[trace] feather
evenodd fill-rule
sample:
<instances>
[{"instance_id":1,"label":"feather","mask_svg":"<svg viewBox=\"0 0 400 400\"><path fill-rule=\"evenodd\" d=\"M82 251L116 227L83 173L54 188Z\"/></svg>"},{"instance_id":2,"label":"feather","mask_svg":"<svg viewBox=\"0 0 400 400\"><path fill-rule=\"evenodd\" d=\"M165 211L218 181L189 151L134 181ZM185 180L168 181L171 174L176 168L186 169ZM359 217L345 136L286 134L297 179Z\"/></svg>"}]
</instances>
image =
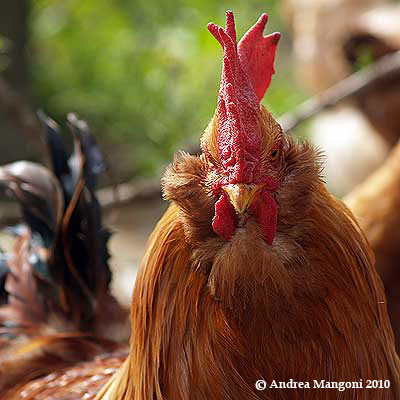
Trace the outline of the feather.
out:
<instances>
[{"instance_id":1,"label":"feather","mask_svg":"<svg viewBox=\"0 0 400 400\"><path fill-rule=\"evenodd\" d=\"M164 198L172 203L151 234L135 285L131 310L132 331L129 356L115 359L106 358L100 370L95 363L81 364L27 384L23 382L16 390L27 399L92 399L97 391L96 400L187 400L191 399L270 400L292 399L327 400L392 400L400 397L400 366L387 313L383 288L375 269L372 251L349 210L329 194L322 181L320 155L307 143L298 143L282 133L273 117L261 108L259 126L263 139L265 156L260 158L261 180L248 182L248 186L263 183L263 188L278 207L261 211L278 213L274 238L265 239L265 221L244 208L235 209L234 230L228 239L213 232L212 222L215 206L220 194L214 190L227 176L210 153L195 157L185 154L179 154L167 170L162 182ZM302 382L325 381L344 382L377 379L390 380L390 388L383 390L369 389L323 390L298 388L288 391L271 388L259 392L254 385L258 379ZM88 231L72 217L87 205L80 197L84 190L85 173L78 180L79 194L74 194L63 219L63 225L74 227L85 237L96 237L98 224ZM85 296L82 284L74 282L74 246L79 247L73 240L63 246L69 252L66 276L70 273L76 292L85 299L97 299L93 295L102 284L91 286L92 281L83 268L76 269L89 293ZM210 28L228 45L234 40L233 15L228 13L226 30ZM249 41L260 38L265 16L250 33ZM264 202L266 198L256 193L248 202ZM106 384L107 368L110 364L114 374ZM18 398L15 392L7 396L8 400ZM90 315L91 305L83 303ZM105 383L101 390L95 381ZM263 54L260 49L255 52L258 58ZM243 186L239 195L250 188ZM34 341L28 349L36 350ZM87 191L90 204L90 182ZM62 289L68 295L69 286Z\"/></svg>"},{"instance_id":2,"label":"feather","mask_svg":"<svg viewBox=\"0 0 400 400\"><path fill-rule=\"evenodd\" d=\"M2 352L0 370L0 388L1 398L12 399L28 398L33 399L39 399L32 394L42 395L41 399L48 399L49 390L55 394L50 388L57 387L58 395L60 399L67 394L71 394L71 388L62 383L64 374L69 370L68 377L72 377L80 374L71 374L72 371L77 371L103 374L103 380L107 379L114 370L110 369L115 365L115 359L119 360L127 354L123 352L119 357L122 350L120 346L110 341L98 339L82 334L63 334L37 338L26 344L16 344ZM81 387L83 396L87 390L99 389L98 385L105 383L98 379L94 379L92 374L91 385L86 381L85 387ZM114 353L112 357L107 357L107 353ZM47 384L54 379L55 385ZM102 353L102 359L95 358ZM76 395L76 399L83 398ZM99 365L103 368L100 372ZM57 386L57 378L60 384ZM86 365L92 367L87 369ZM33 388L37 389L32 393ZM39 385L41 380L43 384Z\"/></svg>"},{"instance_id":3,"label":"feather","mask_svg":"<svg viewBox=\"0 0 400 400\"><path fill-rule=\"evenodd\" d=\"M57 123L41 111L38 112L38 116L43 126L43 135L45 143L46 143L51 167L53 172L62 186L64 193L65 205L67 206L69 203L75 190L77 184L79 172L76 170L72 171L70 166L67 152L60 128Z\"/></svg>"},{"instance_id":4,"label":"feather","mask_svg":"<svg viewBox=\"0 0 400 400\"><path fill-rule=\"evenodd\" d=\"M7 302L8 295L6 290L5 289L5 283L7 275L9 271L8 262L8 258L1 248L0 249L0 305L1 305Z\"/></svg>"},{"instance_id":5,"label":"feather","mask_svg":"<svg viewBox=\"0 0 400 400\"><path fill-rule=\"evenodd\" d=\"M0 307L0 364L9 366L0 375L0 390L4 390L15 381L23 382L51 371L80 361L92 359L95 355L118 347L117 342L126 340L129 331L127 313L118 303L109 291L111 275L107 245L110 235L109 231L103 226L100 207L95 192L97 175L102 171L101 154L92 135L84 123L72 118L74 126L74 153L69 160L60 132L54 122L42 115L42 120L46 127L46 135L53 173L39 165L27 162L18 162L0 167L0 186L20 204L26 229L12 229L17 236L13 256L7 256L7 269L0 271L5 282L4 287L8 295L7 302ZM75 347L82 350L71 351Z\"/></svg>"},{"instance_id":6,"label":"feather","mask_svg":"<svg viewBox=\"0 0 400 400\"><path fill-rule=\"evenodd\" d=\"M400 232L398 228L400 221L399 207L400 199L400 142L395 147L383 165L343 199L346 204L355 215L373 250L376 260L376 268L381 277L384 284L387 298L389 314L396 339L396 345L398 352L400 348L400 317L399 313L400 299L399 253Z\"/></svg>"},{"instance_id":7,"label":"feather","mask_svg":"<svg viewBox=\"0 0 400 400\"><path fill-rule=\"evenodd\" d=\"M96 356L93 361L80 362L71 367L60 368L41 378L32 379L30 383L26 384L19 382L13 387L2 394L3 398L9 400L20 400L22 395L24 400L46 400L50 399L55 400L93 400L101 388L114 373L123 362L126 357L126 353L122 352L118 352L111 354L105 353L101 356ZM58 359L51 354L44 359L49 363L54 364ZM87 351L86 346L82 350ZM77 346L76 351L81 349ZM40 367L46 364L41 363Z\"/></svg>"},{"instance_id":8,"label":"feather","mask_svg":"<svg viewBox=\"0 0 400 400\"><path fill-rule=\"evenodd\" d=\"M0 188L2 188L19 203L24 220L29 227L35 239L49 249L54 241L57 227L61 221L63 206L63 200L60 187L55 177L45 168L41 166L30 162L20 161L0 167Z\"/></svg>"}]
</instances>

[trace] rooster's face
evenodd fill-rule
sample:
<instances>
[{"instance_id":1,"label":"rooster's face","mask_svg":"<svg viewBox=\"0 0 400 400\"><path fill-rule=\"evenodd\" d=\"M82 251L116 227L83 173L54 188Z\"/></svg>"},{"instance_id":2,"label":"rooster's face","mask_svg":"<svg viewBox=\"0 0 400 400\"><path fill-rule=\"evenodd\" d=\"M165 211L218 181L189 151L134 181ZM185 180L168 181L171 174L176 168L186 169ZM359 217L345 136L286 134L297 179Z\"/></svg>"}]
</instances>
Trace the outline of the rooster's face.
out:
<instances>
[{"instance_id":1,"label":"rooster's face","mask_svg":"<svg viewBox=\"0 0 400 400\"><path fill-rule=\"evenodd\" d=\"M280 126L272 116L260 103L269 85L274 70L273 65L279 34L263 35L268 16L264 13L237 45L233 13L228 11L225 29L210 23L208 28L222 46L224 52L222 74L216 111L201 139L202 157L179 154L168 169L163 180L164 197L180 206L182 222L187 241L195 244L206 242L217 235L225 241L232 241L244 231L251 231L249 235L241 235L251 240L260 239L264 250L267 245L281 247L282 241L292 240L289 247L297 248L296 239L306 226L308 209L312 201L310 195L314 186L320 184L320 157L309 144L297 144L288 135L283 134Z\"/></svg>"},{"instance_id":2,"label":"rooster's face","mask_svg":"<svg viewBox=\"0 0 400 400\"><path fill-rule=\"evenodd\" d=\"M276 199L276 192L280 185L284 159L283 155L284 149L281 127L264 107L261 107L260 114L257 123L259 135L257 135L259 149L255 148L250 152L244 151L240 154L227 150L230 157L227 161L221 157L221 153L218 149L218 135L216 135L216 116L211 122L203 137L203 143L207 142L207 147L203 145L207 162L208 176L207 181L212 193L216 200L215 205L215 212L212 224L214 232L229 241L238 227L242 227L251 219L255 219L261 227L265 241L271 245L273 241L277 230L278 207Z\"/></svg>"},{"instance_id":3,"label":"rooster's face","mask_svg":"<svg viewBox=\"0 0 400 400\"><path fill-rule=\"evenodd\" d=\"M281 129L274 119L259 103L270 83L274 70L273 65L276 48L281 34L275 33L264 37L263 33L268 17L264 13L237 45L233 13L228 11L226 15L226 29L209 23L209 30L220 43L224 52L222 74L216 112L202 139L202 149L207 161L212 191L217 200L215 206L215 213L212 224L214 232L227 240L231 239L236 227L246 224L248 218L254 217L262 228L265 241L271 244L275 236L277 223L277 204L272 195L279 185L279 171L278 167L282 146L282 136Z\"/></svg>"}]
</instances>

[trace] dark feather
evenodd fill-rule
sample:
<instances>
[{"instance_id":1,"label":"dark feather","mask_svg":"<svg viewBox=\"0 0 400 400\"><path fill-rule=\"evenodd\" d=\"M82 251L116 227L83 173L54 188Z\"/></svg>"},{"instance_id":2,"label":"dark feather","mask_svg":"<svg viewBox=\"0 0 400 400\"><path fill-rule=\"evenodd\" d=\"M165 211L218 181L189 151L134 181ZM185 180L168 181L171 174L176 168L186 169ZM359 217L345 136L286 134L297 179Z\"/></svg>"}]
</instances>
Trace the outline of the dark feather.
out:
<instances>
[{"instance_id":1,"label":"dark feather","mask_svg":"<svg viewBox=\"0 0 400 400\"><path fill-rule=\"evenodd\" d=\"M5 304L7 301L8 297L7 293L5 289L5 283L7 275L9 271L8 262L8 258L6 254L0 249L0 305Z\"/></svg>"},{"instance_id":2,"label":"dark feather","mask_svg":"<svg viewBox=\"0 0 400 400\"><path fill-rule=\"evenodd\" d=\"M49 330L62 333L69 332L82 332L101 337L113 337L114 332L121 339L121 328L126 327L127 314L109 292L111 273L108 263L109 256L107 245L110 235L108 230L103 227L100 206L95 195L96 177L105 167L100 151L86 124L75 117L69 117L71 127L74 132L74 152L68 161L66 148L59 129L53 121L42 114L41 119L45 127L45 134L54 175L42 166L26 162L19 162L0 168L0 185L20 203L28 229L17 240L14 257L9 266L5 287L10 294L8 304L0 308L0 336L11 340L36 337ZM118 326L113 330L113 323ZM127 329L125 337L129 334Z\"/></svg>"},{"instance_id":3,"label":"dark feather","mask_svg":"<svg viewBox=\"0 0 400 400\"><path fill-rule=\"evenodd\" d=\"M59 127L57 123L41 111L39 111L38 116L43 126L44 130L44 140L48 148L48 153L50 160L53 172L60 181L63 181L63 178L71 173L70 168L68 164L68 156L62 134Z\"/></svg>"},{"instance_id":4,"label":"dark feather","mask_svg":"<svg viewBox=\"0 0 400 400\"><path fill-rule=\"evenodd\" d=\"M69 114L68 119L68 124L74 136L74 152L69 161L70 169L72 178L77 177L74 193L67 205L64 215L62 229L58 238L57 247L63 250L63 260L58 259L62 251L53 251L54 262L60 263L64 262L65 267L62 274L59 278L65 282L63 295L68 309L73 311L72 320L80 321L81 329L85 329L92 324L101 301L109 295L108 288L111 278L111 274L108 262L109 256L107 245L110 235L109 231L103 227L100 207L95 192L97 176L106 169L103 157L94 137L85 122L78 119L74 114Z\"/></svg>"},{"instance_id":5,"label":"dark feather","mask_svg":"<svg viewBox=\"0 0 400 400\"><path fill-rule=\"evenodd\" d=\"M91 132L86 121L78 119L75 113L71 113L67 115L68 126L75 138L75 151L70 161L70 165L75 166L76 164L80 165L80 156L83 155L85 159L83 170L83 174L89 189L94 190L97 183L97 177L108 169L102 153L97 144L95 136Z\"/></svg>"},{"instance_id":6,"label":"dark feather","mask_svg":"<svg viewBox=\"0 0 400 400\"><path fill-rule=\"evenodd\" d=\"M43 244L47 249L53 244L56 232L61 220L63 207L63 198L59 184L53 175L45 168L39 165L25 161L20 161L0 167L0 186L5 192L16 200L20 205L25 223L27 224L32 233L32 238Z\"/></svg>"}]
</instances>

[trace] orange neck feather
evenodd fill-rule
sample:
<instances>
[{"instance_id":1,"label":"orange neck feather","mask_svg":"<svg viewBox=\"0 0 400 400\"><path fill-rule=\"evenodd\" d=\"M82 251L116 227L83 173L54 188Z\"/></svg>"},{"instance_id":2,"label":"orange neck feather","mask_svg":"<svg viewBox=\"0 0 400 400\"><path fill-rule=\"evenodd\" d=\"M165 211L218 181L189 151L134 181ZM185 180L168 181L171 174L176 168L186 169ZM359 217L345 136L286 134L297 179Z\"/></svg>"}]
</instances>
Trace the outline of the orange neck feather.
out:
<instances>
[{"instance_id":1,"label":"orange neck feather","mask_svg":"<svg viewBox=\"0 0 400 400\"><path fill-rule=\"evenodd\" d=\"M250 251L245 265L233 247L226 246L210 242L207 248L194 248L186 240L180 217L182 211L174 203L158 224L150 239L133 295L131 351L129 358L117 378L119 385L109 385L115 395L104 399L158 399L186 400L193 397L193 388L208 399L257 399L253 386L256 378L275 377L280 380L294 379L308 381L323 379L329 374L331 380L356 380L370 377L379 371L382 377L398 381L399 362L394 350L393 339L384 304L385 298L380 281L373 267L372 253L346 207L334 200L321 185L310 212L309 236L303 244L306 254L299 254L296 263L274 270L273 266ZM375 399L391 399L392 394L380 390ZM207 257L215 259L210 271ZM337 399L337 390L327 399ZM324 230L315 231L315 226L325 226ZM260 268L252 270L253 260ZM256 272L266 274L262 280ZM239 237L234 245L242 245Z\"/></svg>"}]
</instances>

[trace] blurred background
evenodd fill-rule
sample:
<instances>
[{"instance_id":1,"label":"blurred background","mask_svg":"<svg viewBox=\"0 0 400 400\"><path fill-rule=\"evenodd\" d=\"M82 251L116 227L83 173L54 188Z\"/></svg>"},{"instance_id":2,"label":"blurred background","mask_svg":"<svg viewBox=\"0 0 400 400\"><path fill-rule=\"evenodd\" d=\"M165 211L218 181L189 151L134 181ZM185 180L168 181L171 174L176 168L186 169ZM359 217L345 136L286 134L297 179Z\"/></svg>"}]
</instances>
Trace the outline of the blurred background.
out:
<instances>
[{"instance_id":1,"label":"blurred background","mask_svg":"<svg viewBox=\"0 0 400 400\"><path fill-rule=\"evenodd\" d=\"M87 119L99 138L119 181L158 172L179 146L199 137L215 108L221 62L221 49L207 29L207 23L211 21L223 24L225 10L233 6L229 2L197 1L117 1L37 0L21 0L17 2L6 1L0 22L1 46L1 70L8 82L28 100L33 109L39 108L61 122L68 111L76 111ZM287 61L291 46L278 1L263 2L250 1L235 7L240 35L267 9L271 16L268 30L282 30L285 36L280 49L280 68L266 101L275 113L279 114L293 107L305 97L300 87L296 87L292 78L291 63ZM7 152L1 152L2 162L16 158L14 142ZM18 150L31 157L39 157L27 142L25 148ZM6 143L14 137L6 132Z\"/></svg>"},{"instance_id":2,"label":"blurred background","mask_svg":"<svg viewBox=\"0 0 400 400\"><path fill-rule=\"evenodd\" d=\"M171 0L167 2L147 0L85 0L3 0L0 18L0 164L20 159L47 162L33 112L42 109L63 127L66 114L73 111L86 120L95 134L110 166L110 171L100 183L99 197L105 208L106 220L115 233L111 244L115 274L114 288L121 300L128 304L134 275L149 234L166 207L159 197L158 182L164 168L177 149L196 149L200 135L214 112L221 68L221 48L206 28L209 21L223 25L225 9L234 9L239 37L253 24L262 12L269 12L268 32L281 31L283 36L277 53L276 72L263 104L277 117L296 111L303 102L311 98L318 103L326 90L384 57L397 52L400 47L400 5L399 1L365 0L304 0L227 2ZM400 134L400 66L393 73L351 96L344 95L328 110L324 109L293 130L293 134L307 137L326 153L325 178L331 190L338 196L345 195L383 163ZM3 201L0 205L0 220L13 219L16 212L14 206ZM117 191L113 186L123 183Z\"/></svg>"}]
</instances>

